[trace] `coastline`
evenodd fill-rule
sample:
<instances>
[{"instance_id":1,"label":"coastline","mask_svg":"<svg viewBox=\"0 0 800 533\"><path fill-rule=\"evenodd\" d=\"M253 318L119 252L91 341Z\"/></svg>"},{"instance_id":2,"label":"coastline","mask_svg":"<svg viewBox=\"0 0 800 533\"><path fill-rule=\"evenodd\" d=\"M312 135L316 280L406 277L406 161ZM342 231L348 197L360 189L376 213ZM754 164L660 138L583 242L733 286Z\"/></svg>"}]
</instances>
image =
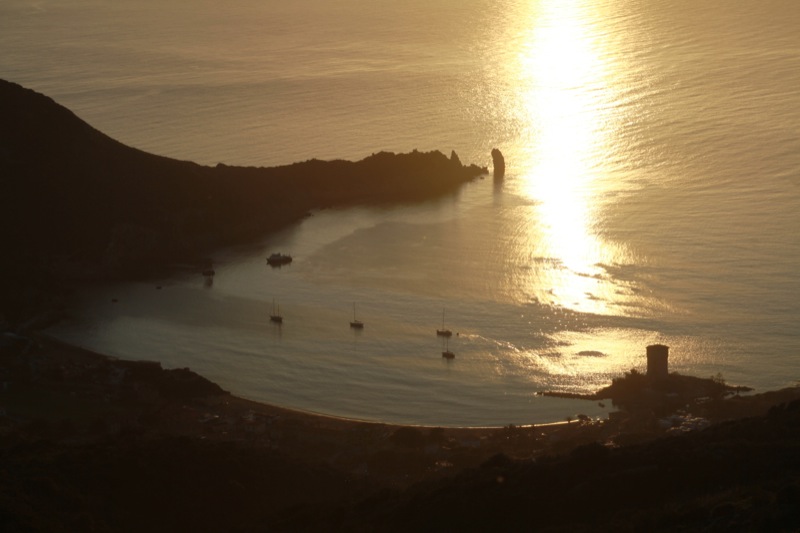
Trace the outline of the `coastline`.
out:
<instances>
[{"instance_id":1,"label":"coastline","mask_svg":"<svg viewBox=\"0 0 800 533\"><path fill-rule=\"evenodd\" d=\"M759 421L776 413L781 421L799 411L800 387L716 401L716 419L676 413L671 419L657 419L648 414L599 420L581 419L555 424L473 428L447 428L402 426L333 417L283 408L236 397L186 368L166 370L157 362L120 360L35 333L15 337L19 344L0 348L3 379L0 394L0 465L14 490L0 499L0 510L7 511L4 524L28 530L52 530L55 524L69 523L76 530L143 531L218 531L241 525L244 531L351 531L351 524L373 524L365 530L428 530L424 526L400 527L410 515L445 519L460 499L486 511L476 522L488 526L500 518L515 522L527 515L521 510L504 513L506 497L498 499L497 491L529 501L530 493L566 479L585 506L634 473L657 473L652 464L674 459L676 446L692 449L686 473L702 480L695 461L708 457L707 439L722 439L722 449L730 452L729 438L739 447L742 427L750 440L770 437ZM761 465L780 456L782 441L777 438L755 463ZM788 481L782 470L775 475L777 500ZM733 467L712 464L711 475L733 471ZM656 487L661 482L635 477L636 485ZM614 467L610 457L620 457L628 466ZM454 502L433 506L422 503L430 499ZM420 503L424 507L408 515L404 510ZM608 505L625 506L612 497ZM561 515L547 519L560 524ZM544 512L552 503L538 506Z\"/></svg>"},{"instance_id":2,"label":"coastline","mask_svg":"<svg viewBox=\"0 0 800 533\"><path fill-rule=\"evenodd\" d=\"M411 448L436 446L436 454L442 457L455 450L471 449L473 457L469 464L476 464L497 453L519 458L528 458L569 449L579 443L599 440L607 442L629 441L625 433L641 433L640 438L658 437L663 431L645 432L612 422L624 418L619 411L605 420L580 417L560 422L514 426L462 427L440 427L404 425L339 417L273 405L236 396L189 369L163 369L159 362L123 360L64 342L43 333L29 333L28 344L16 350L3 349L0 361L6 370L0 406L9 420L18 420L18 428L41 420L52 426L69 422L79 435L81 428L104 426L104 430L90 437L85 434L78 441L131 433L153 437L166 435L239 442L285 450L304 459L331 461L351 446L353 434L367 435L372 446L392 445L392 435L405 432ZM772 405L800 398L800 387L721 400L714 411L701 401L694 408L703 408L709 423L764 414ZM324 454L317 445L324 441L329 446ZM94 407L81 412L86 403L94 403ZM594 394L588 400L605 396ZM688 418L698 418L697 411ZM47 389L48 395L38 394Z\"/></svg>"},{"instance_id":3,"label":"coastline","mask_svg":"<svg viewBox=\"0 0 800 533\"><path fill-rule=\"evenodd\" d=\"M285 452L299 459L322 462L340 468L353 469L379 450L401 448L418 451L425 464L435 454L443 475L457 466L474 466L498 452L520 457L548 451L551 437L564 429L577 430L578 424L557 423L531 426L465 427L408 426L350 419L286 408L237 397L188 369L164 370L158 362L122 360L67 343L42 333L30 333L30 342L19 350L3 350L0 361L9 370L0 405L11 424L4 435L23 439L45 437L74 444L84 444L127 435L145 439L172 437L231 442ZM426 465L414 475L382 476L381 483L404 485L430 475ZM28 429L35 426L46 428L40 435L30 435ZM508 434L515 434L514 443L508 441Z\"/></svg>"},{"instance_id":4,"label":"coastline","mask_svg":"<svg viewBox=\"0 0 800 533\"><path fill-rule=\"evenodd\" d=\"M379 427L390 431L402 428L415 428L421 430L440 430L447 434L464 434L483 435L509 427L500 424L493 426L436 426L394 423L350 418L281 406L237 396L187 368L177 370L188 372L204 383L211 394L198 394L191 399L198 400L212 410L214 407L227 406L226 410L245 412L250 411L262 416L291 418L321 428L331 428L339 430L347 430L359 427ZM148 367L157 367L162 373L171 371L161 367L161 363L153 360L127 360L105 354L58 339L46 333L38 332L29 334L39 356L49 359L49 365L79 364L120 366L142 365ZM566 421L558 421L515 426L521 428L558 428L570 424ZM208 399L217 395L220 401Z\"/></svg>"}]
</instances>

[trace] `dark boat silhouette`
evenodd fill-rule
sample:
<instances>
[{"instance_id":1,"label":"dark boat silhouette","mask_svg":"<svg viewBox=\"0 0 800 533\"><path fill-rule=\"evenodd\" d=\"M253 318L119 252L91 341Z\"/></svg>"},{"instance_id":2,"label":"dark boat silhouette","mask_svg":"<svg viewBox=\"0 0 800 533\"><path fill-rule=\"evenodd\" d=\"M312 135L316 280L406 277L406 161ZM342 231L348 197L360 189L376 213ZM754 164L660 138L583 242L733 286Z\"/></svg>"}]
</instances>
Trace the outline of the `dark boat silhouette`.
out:
<instances>
[{"instance_id":1,"label":"dark boat silhouette","mask_svg":"<svg viewBox=\"0 0 800 533\"><path fill-rule=\"evenodd\" d=\"M451 337L452 335L452 331L448 329L445 328L445 321L444 317L445 315L445 311L443 308L442 315L442 327L441 329L437 329L436 332L437 336L447 337Z\"/></svg>"},{"instance_id":2,"label":"dark boat silhouette","mask_svg":"<svg viewBox=\"0 0 800 533\"><path fill-rule=\"evenodd\" d=\"M442 357L446 359L452 359L456 358L454 352L450 351L449 348L449 341L447 338L445 339L446 343L445 349L446 350L442 351Z\"/></svg>"},{"instance_id":3,"label":"dark boat silhouette","mask_svg":"<svg viewBox=\"0 0 800 533\"><path fill-rule=\"evenodd\" d=\"M279 266L291 263L293 259L290 255L279 253L272 253L267 259L267 263L273 266Z\"/></svg>"},{"instance_id":4,"label":"dark boat silhouette","mask_svg":"<svg viewBox=\"0 0 800 533\"><path fill-rule=\"evenodd\" d=\"M354 317L352 321L350 321L350 327L356 329L363 329L364 325L362 321L356 319L356 306L354 302L353 307L353 315Z\"/></svg>"},{"instance_id":5,"label":"dark boat silhouette","mask_svg":"<svg viewBox=\"0 0 800 533\"><path fill-rule=\"evenodd\" d=\"M280 316L279 310L276 305L273 297L273 305L272 312L270 315L270 321L274 323L282 324L283 320L283 318L281 314Z\"/></svg>"}]
</instances>

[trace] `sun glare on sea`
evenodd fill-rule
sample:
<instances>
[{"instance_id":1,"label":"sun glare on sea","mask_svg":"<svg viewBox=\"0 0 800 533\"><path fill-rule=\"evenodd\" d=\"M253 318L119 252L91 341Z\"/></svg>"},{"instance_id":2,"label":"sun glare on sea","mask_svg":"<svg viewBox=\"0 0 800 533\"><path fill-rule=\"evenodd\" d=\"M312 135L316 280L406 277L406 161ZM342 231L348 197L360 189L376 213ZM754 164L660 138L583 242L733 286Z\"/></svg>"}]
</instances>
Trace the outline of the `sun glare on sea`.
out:
<instances>
[{"instance_id":1,"label":"sun glare on sea","mask_svg":"<svg viewBox=\"0 0 800 533\"><path fill-rule=\"evenodd\" d=\"M603 44L596 27L600 16L590 2L579 0L552 0L540 2L531 10L525 37L516 58L522 110L517 111L528 121L530 143L518 152L523 156L520 192L533 202L530 219L522 222L528 229L517 233L527 236L518 254L526 253L540 261L536 275L530 278L527 289L541 302L578 311L605 314L620 314L619 301L620 287L611 281L604 266L619 263L624 250L603 240L598 220L603 172L602 157L614 134L608 66L603 61Z\"/></svg>"}]
</instances>

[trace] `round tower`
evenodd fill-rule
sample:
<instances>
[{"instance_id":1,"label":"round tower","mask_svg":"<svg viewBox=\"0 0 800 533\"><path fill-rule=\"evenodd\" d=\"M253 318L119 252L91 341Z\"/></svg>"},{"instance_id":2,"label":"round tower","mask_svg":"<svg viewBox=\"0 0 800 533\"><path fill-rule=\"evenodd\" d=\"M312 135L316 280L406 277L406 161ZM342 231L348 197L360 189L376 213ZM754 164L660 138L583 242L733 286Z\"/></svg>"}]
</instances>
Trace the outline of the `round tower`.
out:
<instances>
[{"instance_id":1,"label":"round tower","mask_svg":"<svg viewBox=\"0 0 800 533\"><path fill-rule=\"evenodd\" d=\"M647 376L653 379L662 379L668 377L668 355L669 347L664 345L657 344L653 345L647 346Z\"/></svg>"}]
</instances>

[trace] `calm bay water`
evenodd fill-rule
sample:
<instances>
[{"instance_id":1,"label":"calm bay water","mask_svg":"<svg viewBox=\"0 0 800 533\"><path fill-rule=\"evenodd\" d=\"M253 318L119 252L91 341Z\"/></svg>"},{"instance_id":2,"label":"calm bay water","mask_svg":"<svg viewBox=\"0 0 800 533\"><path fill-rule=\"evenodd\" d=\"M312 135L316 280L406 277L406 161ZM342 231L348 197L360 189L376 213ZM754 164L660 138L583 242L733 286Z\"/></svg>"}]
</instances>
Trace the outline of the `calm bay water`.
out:
<instances>
[{"instance_id":1,"label":"calm bay water","mask_svg":"<svg viewBox=\"0 0 800 533\"><path fill-rule=\"evenodd\" d=\"M745 2L565 1L497 2L233 1L224 10L208 1L7 1L0 5L0 76L47 94L105 133L142 150L207 164L277 165L316 157L358 159L377 151L456 150L463 161L490 165L490 148L499 147L507 157L505 181L477 180L449 198L420 205L322 212L256 245L217 252L213 285L192 272L152 284L102 287L77 295L75 316L52 330L57 336L120 357L158 359L166 366L188 366L241 396L301 409L370 420L439 425L490 425L554 421L579 412L600 413L598 405L536 397L537 390L593 391L631 367L643 368L646 344L668 343L672 369L701 376L722 373L727 380L765 390L794 384L798 378L800 299L800 56L800 5L792 1ZM444 311L455 361L441 360L442 341L434 335ZM293 254L293 265L270 269L264 258L274 250ZM274 300L285 317L282 328L268 323ZM348 329L355 301L364 332Z\"/></svg>"}]
</instances>

